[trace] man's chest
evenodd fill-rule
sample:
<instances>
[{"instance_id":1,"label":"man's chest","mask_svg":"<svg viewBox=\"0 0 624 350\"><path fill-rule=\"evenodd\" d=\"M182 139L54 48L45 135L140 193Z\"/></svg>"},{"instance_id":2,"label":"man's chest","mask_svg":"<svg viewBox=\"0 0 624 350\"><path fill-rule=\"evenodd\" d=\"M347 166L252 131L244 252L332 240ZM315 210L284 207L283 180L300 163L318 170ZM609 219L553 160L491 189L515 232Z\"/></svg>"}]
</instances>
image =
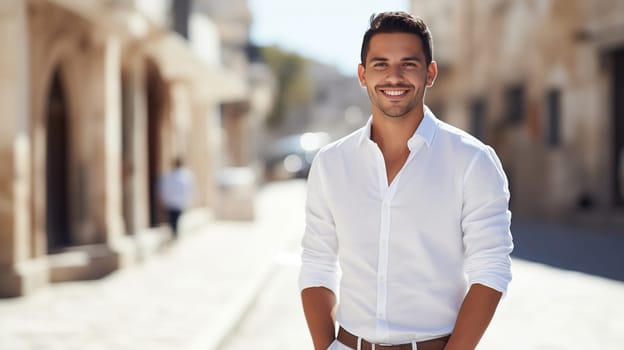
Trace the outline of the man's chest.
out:
<instances>
[{"instance_id":1,"label":"man's chest","mask_svg":"<svg viewBox=\"0 0 624 350\"><path fill-rule=\"evenodd\" d=\"M458 221L461 214L462 198L462 180L451 167L439 162L431 162L426 159L416 158L407 163L392 183L388 185L384 168L373 162L352 162L333 168L332 175L327 182L327 195L338 233L342 229L350 232L380 228L384 225L398 231L416 226L434 230L440 223Z\"/></svg>"}]
</instances>

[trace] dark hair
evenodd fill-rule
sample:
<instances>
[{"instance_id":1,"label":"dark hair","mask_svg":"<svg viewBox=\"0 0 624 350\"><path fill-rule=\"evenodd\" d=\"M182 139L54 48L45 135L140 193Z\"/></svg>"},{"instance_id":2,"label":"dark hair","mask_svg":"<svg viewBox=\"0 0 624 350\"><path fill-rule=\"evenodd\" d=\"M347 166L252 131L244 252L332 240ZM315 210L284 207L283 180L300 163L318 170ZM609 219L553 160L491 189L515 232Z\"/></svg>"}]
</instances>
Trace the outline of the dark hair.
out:
<instances>
[{"instance_id":1,"label":"dark hair","mask_svg":"<svg viewBox=\"0 0 624 350\"><path fill-rule=\"evenodd\" d=\"M361 53L361 64L365 65L366 56L369 50L369 45L370 41L375 34L384 33L408 33L416 35L421 38L423 49L426 59L427 64L431 63L433 59L433 42L431 33L422 19L415 17L408 13L404 12L384 12L377 14L373 14L370 19L370 28L365 32L362 44Z\"/></svg>"},{"instance_id":2,"label":"dark hair","mask_svg":"<svg viewBox=\"0 0 624 350\"><path fill-rule=\"evenodd\" d=\"M180 156L176 156L173 160L173 164L174 168L180 168L184 166L184 159Z\"/></svg>"}]
</instances>

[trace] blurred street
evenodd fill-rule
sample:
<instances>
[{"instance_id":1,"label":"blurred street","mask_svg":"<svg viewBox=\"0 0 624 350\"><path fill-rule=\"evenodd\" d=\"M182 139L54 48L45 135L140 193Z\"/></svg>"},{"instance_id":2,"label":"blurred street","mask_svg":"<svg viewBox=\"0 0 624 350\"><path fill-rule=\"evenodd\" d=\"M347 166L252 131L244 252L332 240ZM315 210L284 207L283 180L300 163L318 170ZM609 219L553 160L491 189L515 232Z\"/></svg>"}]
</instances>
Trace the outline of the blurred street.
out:
<instances>
[{"instance_id":1,"label":"blurred street","mask_svg":"<svg viewBox=\"0 0 624 350\"><path fill-rule=\"evenodd\" d=\"M219 349L221 342L238 320L274 268L275 256L298 245L303 225L303 211L304 185L302 181L266 185L256 197L256 222L214 221L207 226L192 232L182 232L180 240L166 251L152 257L142 264L120 270L100 280L54 284L24 297L0 300L0 350L139 349Z\"/></svg>"},{"instance_id":2,"label":"blurred street","mask_svg":"<svg viewBox=\"0 0 624 350\"><path fill-rule=\"evenodd\" d=\"M181 239L167 250L143 263L117 272L101 280L55 284L25 297L0 300L0 349L223 349L227 350L258 349L311 349L311 344L301 309L297 287L298 247L303 228L303 205L305 189L303 180L270 184L261 189L256 200L257 221L250 223L214 221L199 230L183 233ZM615 280L623 267L624 236L609 232L593 233L576 228L573 234L561 235L566 228L530 223L518 223L514 228L517 255L514 261L514 278L509 291L479 349L552 349L556 350L591 349L620 349L624 341L624 282ZM585 273L571 271L521 259L518 255L558 265L553 259L559 256L560 268L572 261L593 261L594 269L611 269L612 279ZM543 246L546 256L538 257L536 246ZM601 242L601 252L591 247ZM560 247L548 252L546 247ZM525 253L528 247L534 256Z\"/></svg>"},{"instance_id":3,"label":"blurred street","mask_svg":"<svg viewBox=\"0 0 624 350\"><path fill-rule=\"evenodd\" d=\"M0 119L0 153L4 161L0 171L0 350L181 349L185 350L312 349L301 306L297 280L304 221L305 181L315 154L323 146L366 124L375 102L356 78L360 60L366 63L367 41L362 41L372 13L401 10L422 18L433 38L438 73L424 101L437 118L473 135L496 150L510 184L514 245L513 281L479 349L531 350L624 349L624 0L486 1L442 0L331 1L187 0L25 0L0 2ZM408 70L387 70L409 83ZM180 232L174 230L181 212Z\"/></svg>"},{"instance_id":4,"label":"blurred street","mask_svg":"<svg viewBox=\"0 0 624 350\"><path fill-rule=\"evenodd\" d=\"M613 281L584 274L557 269L515 258L514 265L514 280L507 296L500 306L495 318L478 349L483 350L528 350L541 349L564 350L587 349L620 350L624 341L624 307L621 301L624 296L624 283ZM224 348L226 350L265 349L312 349L311 341L307 332L296 286L297 269L291 261L282 260L278 273L273 276L269 285L261 294L255 306Z\"/></svg>"},{"instance_id":5,"label":"blurred street","mask_svg":"<svg viewBox=\"0 0 624 350\"><path fill-rule=\"evenodd\" d=\"M624 342L624 284L624 236L613 228L590 229L586 227L570 227L517 220L513 226L515 245L513 270L514 280L479 348L483 350L515 349L519 350L536 349L570 350L579 349L596 349L619 350ZM224 350L265 349L312 349L301 308L296 282L298 270L298 250L294 249L290 252L282 254L276 259L277 267L266 288L260 292L257 302L226 344Z\"/></svg>"}]
</instances>

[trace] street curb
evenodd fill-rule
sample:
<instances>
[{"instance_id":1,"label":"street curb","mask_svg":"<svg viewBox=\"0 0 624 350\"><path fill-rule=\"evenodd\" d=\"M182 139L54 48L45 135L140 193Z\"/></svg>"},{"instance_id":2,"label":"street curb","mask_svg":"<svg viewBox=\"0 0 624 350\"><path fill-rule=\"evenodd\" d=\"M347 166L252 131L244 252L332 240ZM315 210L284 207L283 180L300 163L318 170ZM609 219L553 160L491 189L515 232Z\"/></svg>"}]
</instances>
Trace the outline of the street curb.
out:
<instances>
[{"instance_id":1,"label":"street curb","mask_svg":"<svg viewBox=\"0 0 624 350\"><path fill-rule=\"evenodd\" d=\"M228 304L217 318L219 320L216 327L212 326L201 331L190 343L186 350L217 350L224 345L240 323L255 304L262 288L269 280L277 266L276 262L272 261L240 288L241 293L234 293Z\"/></svg>"}]
</instances>

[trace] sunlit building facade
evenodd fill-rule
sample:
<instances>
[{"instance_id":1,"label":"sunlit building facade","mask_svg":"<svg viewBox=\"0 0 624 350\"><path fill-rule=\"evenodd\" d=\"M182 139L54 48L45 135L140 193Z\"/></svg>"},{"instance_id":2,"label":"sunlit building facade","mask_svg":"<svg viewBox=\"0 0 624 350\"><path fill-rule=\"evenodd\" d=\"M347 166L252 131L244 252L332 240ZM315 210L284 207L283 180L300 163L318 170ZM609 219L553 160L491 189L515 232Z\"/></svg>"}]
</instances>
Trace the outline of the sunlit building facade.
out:
<instances>
[{"instance_id":1,"label":"sunlit building facade","mask_svg":"<svg viewBox=\"0 0 624 350\"><path fill-rule=\"evenodd\" d=\"M248 93L246 79L199 53L182 37L171 30L172 1L140 1L25 0L0 2L0 118L0 152L3 163L0 172L0 296L20 296L48 282L97 278L140 259L168 236L160 224L164 221L156 193L156 182L161 173L170 168L174 157L181 155L198 179L195 207L214 207L217 189L217 169L221 149L220 114L223 103L244 103ZM219 50L218 32L208 26L205 30L203 53Z\"/></svg>"},{"instance_id":2,"label":"sunlit building facade","mask_svg":"<svg viewBox=\"0 0 624 350\"><path fill-rule=\"evenodd\" d=\"M511 206L515 214L524 217L563 220L569 219L623 225L624 212L624 2L612 0L565 0L531 1L494 0L490 1L461 0L428 1L412 0L411 11L429 24L434 36L435 56L441 70L434 87L428 91L427 102L440 118L465 129L495 147L509 176L512 193Z\"/></svg>"}]
</instances>

